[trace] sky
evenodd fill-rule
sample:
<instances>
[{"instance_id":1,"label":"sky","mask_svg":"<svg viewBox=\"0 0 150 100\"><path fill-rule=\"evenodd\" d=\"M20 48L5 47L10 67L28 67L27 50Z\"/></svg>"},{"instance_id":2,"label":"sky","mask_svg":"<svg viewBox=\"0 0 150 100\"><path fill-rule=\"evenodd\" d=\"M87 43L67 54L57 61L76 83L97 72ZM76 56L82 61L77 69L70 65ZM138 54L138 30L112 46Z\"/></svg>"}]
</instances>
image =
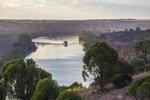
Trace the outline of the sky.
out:
<instances>
[{"instance_id":1,"label":"sky","mask_svg":"<svg viewBox=\"0 0 150 100\"><path fill-rule=\"evenodd\" d=\"M69 20L74 20L93 19L125 19L129 18L138 19L150 19L150 0L0 0L0 19L42 19Z\"/></svg>"}]
</instances>

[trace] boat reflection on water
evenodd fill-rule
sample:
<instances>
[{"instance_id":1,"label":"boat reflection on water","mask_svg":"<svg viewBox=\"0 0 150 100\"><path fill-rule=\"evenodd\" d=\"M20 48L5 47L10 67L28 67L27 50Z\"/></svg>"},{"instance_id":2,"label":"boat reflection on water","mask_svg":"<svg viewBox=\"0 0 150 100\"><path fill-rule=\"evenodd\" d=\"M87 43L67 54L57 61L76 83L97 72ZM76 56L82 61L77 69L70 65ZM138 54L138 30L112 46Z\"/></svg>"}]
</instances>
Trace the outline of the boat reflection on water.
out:
<instances>
[{"instance_id":1,"label":"boat reflection on water","mask_svg":"<svg viewBox=\"0 0 150 100\"><path fill-rule=\"evenodd\" d=\"M65 42L63 43L66 48L68 46L68 42L67 41L63 41Z\"/></svg>"}]
</instances>

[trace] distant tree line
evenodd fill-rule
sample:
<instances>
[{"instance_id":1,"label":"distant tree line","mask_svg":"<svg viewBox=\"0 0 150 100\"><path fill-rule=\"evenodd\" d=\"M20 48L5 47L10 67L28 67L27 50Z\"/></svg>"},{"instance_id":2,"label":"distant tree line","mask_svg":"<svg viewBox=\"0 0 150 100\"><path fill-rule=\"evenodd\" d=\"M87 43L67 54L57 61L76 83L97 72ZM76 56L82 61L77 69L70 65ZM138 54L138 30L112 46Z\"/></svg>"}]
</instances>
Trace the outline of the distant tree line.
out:
<instances>
[{"instance_id":1,"label":"distant tree line","mask_svg":"<svg viewBox=\"0 0 150 100\"><path fill-rule=\"evenodd\" d=\"M9 59L11 57L13 59L23 58L28 54L36 50L37 48L34 43L34 41L33 43L31 39L27 34L23 33L21 34L19 34L17 38L17 41L14 43L13 44L12 50L10 54L9 55Z\"/></svg>"},{"instance_id":2,"label":"distant tree line","mask_svg":"<svg viewBox=\"0 0 150 100\"><path fill-rule=\"evenodd\" d=\"M34 43L35 42L32 42L31 38L26 34L24 33L22 33L18 35L16 42L13 43L11 52L8 53L3 59L0 64L1 65L8 61L9 61L20 58L24 58L30 53L36 50L37 48Z\"/></svg>"},{"instance_id":3,"label":"distant tree line","mask_svg":"<svg viewBox=\"0 0 150 100\"><path fill-rule=\"evenodd\" d=\"M135 30L131 28L130 29L126 29L123 31L114 32L102 33L100 32L96 34L95 33L94 29L93 31L83 31L79 33L78 32L79 37L79 41L85 42L83 44L84 47L84 50L87 50L94 42L99 41L103 41L101 40L108 42L106 41L117 42L115 41L122 42L134 42L134 43L138 41L142 40L146 38L150 38L150 29L142 30L141 30L138 26Z\"/></svg>"}]
</instances>

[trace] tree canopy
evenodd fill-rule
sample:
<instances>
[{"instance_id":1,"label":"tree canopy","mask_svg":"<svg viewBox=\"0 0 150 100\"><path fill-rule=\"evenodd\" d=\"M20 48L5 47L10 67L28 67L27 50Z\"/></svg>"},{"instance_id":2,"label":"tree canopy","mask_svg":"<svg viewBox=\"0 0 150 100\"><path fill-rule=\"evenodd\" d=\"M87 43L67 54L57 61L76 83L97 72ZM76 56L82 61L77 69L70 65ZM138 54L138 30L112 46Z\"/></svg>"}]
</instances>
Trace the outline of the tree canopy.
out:
<instances>
[{"instance_id":1,"label":"tree canopy","mask_svg":"<svg viewBox=\"0 0 150 100\"><path fill-rule=\"evenodd\" d=\"M137 53L141 52L145 54L149 54L150 52L150 39L145 39L147 40L143 40L136 42L138 43L135 43L134 47L137 52Z\"/></svg>"},{"instance_id":2,"label":"tree canopy","mask_svg":"<svg viewBox=\"0 0 150 100\"><path fill-rule=\"evenodd\" d=\"M7 61L16 59L20 58L24 58L27 54L32 52L36 50L37 48L34 43L35 42L32 42L31 38L26 34L24 33L22 33L17 36L17 41L13 43L11 52L7 55L8 56L4 58L7 60Z\"/></svg>"},{"instance_id":3,"label":"tree canopy","mask_svg":"<svg viewBox=\"0 0 150 100\"><path fill-rule=\"evenodd\" d=\"M135 43L134 47L137 53L137 56L140 52L141 53L145 54L145 66L147 66L148 60L147 58L149 57L147 57L150 53L150 39L144 39L146 40L137 41L139 42Z\"/></svg>"},{"instance_id":4,"label":"tree canopy","mask_svg":"<svg viewBox=\"0 0 150 100\"><path fill-rule=\"evenodd\" d=\"M84 64L82 73L83 77L86 80L91 74L93 78L94 76L95 81L100 87L102 92L103 92L103 88L105 84L108 80L108 78L112 77L112 76L115 71L117 67L118 57L118 55L117 51L110 47L107 43L103 42L97 42L91 46L87 51L84 56L83 61Z\"/></svg>"},{"instance_id":5,"label":"tree canopy","mask_svg":"<svg viewBox=\"0 0 150 100\"><path fill-rule=\"evenodd\" d=\"M118 63L119 67L119 70L121 74L125 73L132 74L134 70L132 65L131 65L126 61L123 59L119 59Z\"/></svg>"},{"instance_id":6,"label":"tree canopy","mask_svg":"<svg viewBox=\"0 0 150 100\"><path fill-rule=\"evenodd\" d=\"M84 100L80 95L73 91L65 91L61 92L56 100Z\"/></svg>"},{"instance_id":7,"label":"tree canopy","mask_svg":"<svg viewBox=\"0 0 150 100\"><path fill-rule=\"evenodd\" d=\"M57 82L49 78L46 78L41 80L37 83L36 88L36 89L31 99L32 100L56 100L56 98L57 98L59 94L59 90Z\"/></svg>"},{"instance_id":8,"label":"tree canopy","mask_svg":"<svg viewBox=\"0 0 150 100\"><path fill-rule=\"evenodd\" d=\"M128 94L131 96L132 96L138 100L149 100L150 96L150 75L146 76L140 77L134 80L134 81L130 86L128 90Z\"/></svg>"},{"instance_id":9,"label":"tree canopy","mask_svg":"<svg viewBox=\"0 0 150 100\"><path fill-rule=\"evenodd\" d=\"M11 61L10 61L6 63L2 66L1 70L0 70L2 75L1 76L1 80L4 85L7 89L8 94L9 98L12 98L25 100L29 100L33 94L35 90L36 85L39 81L39 80L43 79L47 77L51 79L52 77L52 75L51 74L46 72L46 71L39 68L38 67L35 62L31 59L26 59L24 62L24 59L19 59Z\"/></svg>"}]
</instances>

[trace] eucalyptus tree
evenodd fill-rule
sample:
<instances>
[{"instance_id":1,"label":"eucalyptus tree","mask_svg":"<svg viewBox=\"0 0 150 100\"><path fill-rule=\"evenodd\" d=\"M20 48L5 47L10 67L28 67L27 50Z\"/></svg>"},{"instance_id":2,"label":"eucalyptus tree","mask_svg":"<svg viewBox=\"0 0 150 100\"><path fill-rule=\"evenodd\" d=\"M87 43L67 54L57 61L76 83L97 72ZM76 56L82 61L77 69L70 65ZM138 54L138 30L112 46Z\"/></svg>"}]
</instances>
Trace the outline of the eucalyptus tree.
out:
<instances>
[{"instance_id":1,"label":"eucalyptus tree","mask_svg":"<svg viewBox=\"0 0 150 100\"><path fill-rule=\"evenodd\" d=\"M31 99L32 100L56 100L57 96L58 98L59 92L59 88L57 82L49 78L46 78L41 80L37 83L36 88L36 89Z\"/></svg>"},{"instance_id":2,"label":"eucalyptus tree","mask_svg":"<svg viewBox=\"0 0 150 100\"><path fill-rule=\"evenodd\" d=\"M134 80L132 84L130 85L128 90L128 94L136 100L149 100L150 98L150 75L146 76L143 76L138 78Z\"/></svg>"},{"instance_id":3,"label":"eucalyptus tree","mask_svg":"<svg viewBox=\"0 0 150 100\"><path fill-rule=\"evenodd\" d=\"M30 99L33 94L35 90L36 85L40 80L45 78L47 77L51 79L52 77L52 75L44 70L39 68L38 67L35 62L31 59L26 59L24 62L24 59L18 59L16 60L10 61L4 64L1 69L1 81L7 89L8 97L13 99L28 100Z\"/></svg>"},{"instance_id":4,"label":"eucalyptus tree","mask_svg":"<svg viewBox=\"0 0 150 100\"><path fill-rule=\"evenodd\" d=\"M107 43L103 42L97 42L91 46L87 51L84 56L83 61L84 65L83 68L82 75L85 81L88 79L86 78L90 78L90 76L94 77L95 81L100 87L102 92L103 92L103 88L105 85L105 84L112 76L115 72L117 69L118 58L118 54L117 51L110 47Z\"/></svg>"}]
</instances>

